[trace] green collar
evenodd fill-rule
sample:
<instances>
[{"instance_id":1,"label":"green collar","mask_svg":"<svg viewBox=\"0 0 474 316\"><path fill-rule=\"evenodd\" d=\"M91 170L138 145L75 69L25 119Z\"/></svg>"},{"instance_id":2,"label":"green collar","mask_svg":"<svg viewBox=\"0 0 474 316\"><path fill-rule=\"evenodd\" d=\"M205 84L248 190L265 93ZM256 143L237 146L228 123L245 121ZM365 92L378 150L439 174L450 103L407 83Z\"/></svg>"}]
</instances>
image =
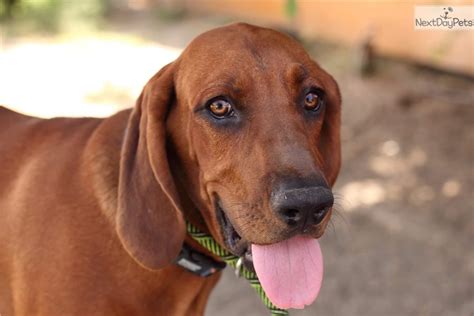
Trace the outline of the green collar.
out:
<instances>
[{"instance_id":1,"label":"green collar","mask_svg":"<svg viewBox=\"0 0 474 316\"><path fill-rule=\"evenodd\" d=\"M256 290L265 306L268 308L272 316L282 315L289 316L288 311L280 309L273 305L266 295L255 273L250 271L243 266L239 260L240 258L232 254L223 248L216 242L212 236L202 232L191 223L187 222L187 231L189 235L203 247L213 254L221 258L226 263L237 271L237 273L245 277L249 282L252 287Z\"/></svg>"}]
</instances>

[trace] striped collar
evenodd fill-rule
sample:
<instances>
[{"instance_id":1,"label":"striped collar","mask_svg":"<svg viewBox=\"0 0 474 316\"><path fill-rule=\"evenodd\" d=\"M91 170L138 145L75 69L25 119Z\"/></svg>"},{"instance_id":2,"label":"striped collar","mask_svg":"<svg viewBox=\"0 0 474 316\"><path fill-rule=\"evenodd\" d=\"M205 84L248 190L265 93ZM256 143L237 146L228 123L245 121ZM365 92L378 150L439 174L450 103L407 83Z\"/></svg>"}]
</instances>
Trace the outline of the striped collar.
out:
<instances>
[{"instance_id":1,"label":"striped collar","mask_svg":"<svg viewBox=\"0 0 474 316\"><path fill-rule=\"evenodd\" d=\"M280 309L273 305L265 293L258 279L256 274L243 266L239 257L234 255L219 245L211 235L202 232L189 222L186 222L188 234L203 247L213 254L219 257L223 262L218 261L193 249L188 245L184 245L182 250L175 263L189 271L204 277L211 275L223 269L227 264L236 270L237 274L245 277L256 291L264 304L270 311L272 316L282 315L289 316L288 311Z\"/></svg>"}]
</instances>

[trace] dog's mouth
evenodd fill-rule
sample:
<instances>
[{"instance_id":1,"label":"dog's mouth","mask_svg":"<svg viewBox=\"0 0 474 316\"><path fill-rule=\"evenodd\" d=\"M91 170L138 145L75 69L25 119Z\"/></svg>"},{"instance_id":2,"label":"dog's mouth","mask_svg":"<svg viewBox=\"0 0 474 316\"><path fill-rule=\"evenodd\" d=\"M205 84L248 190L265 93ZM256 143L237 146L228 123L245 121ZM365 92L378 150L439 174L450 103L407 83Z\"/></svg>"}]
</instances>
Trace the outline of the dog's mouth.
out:
<instances>
[{"instance_id":1,"label":"dog's mouth","mask_svg":"<svg viewBox=\"0 0 474 316\"><path fill-rule=\"evenodd\" d=\"M250 243L243 238L236 230L228 217L225 212L219 199L217 197L215 205L217 217L220 225L224 241L226 247L230 252L236 256L244 258L244 264L249 270L254 271L252 260L252 255L251 250Z\"/></svg>"},{"instance_id":2,"label":"dog's mouth","mask_svg":"<svg viewBox=\"0 0 474 316\"><path fill-rule=\"evenodd\" d=\"M246 240L239 234L226 213L221 201L216 197L215 208L225 246L232 254L244 258L243 263L246 268L256 273L259 280L268 297L274 305L280 308L301 308L312 303L318 295L321 286L323 269L322 256L318 241L310 236L299 234L272 244L255 244Z\"/></svg>"}]
</instances>

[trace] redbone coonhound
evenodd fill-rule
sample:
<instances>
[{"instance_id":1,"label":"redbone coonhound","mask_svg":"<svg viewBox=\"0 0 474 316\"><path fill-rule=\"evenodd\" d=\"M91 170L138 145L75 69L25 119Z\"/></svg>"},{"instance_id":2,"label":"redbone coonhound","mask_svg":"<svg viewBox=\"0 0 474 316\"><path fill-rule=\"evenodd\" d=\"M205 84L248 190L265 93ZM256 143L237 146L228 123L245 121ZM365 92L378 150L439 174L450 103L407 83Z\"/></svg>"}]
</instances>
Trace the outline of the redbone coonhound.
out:
<instances>
[{"instance_id":1,"label":"redbone coonhound","mask_svg":"<svg viewBox=\"0 0 474 316\"><path fill-rule=\"evenodd\" d=\"M340 169L340 94L335 80L309 57L301 45L289 37L273 30L240 23L208 31L196 38L177 59L160 70L145 86L134 108L120 112L106 119L88 118L70 118L38 119L0 108L0 315L203 315L209 295L219 278L220 272L205 278L191 273L174 263L184 241L197 251L213 257L185 234L185 220L212 235L218 243L235 255L253 258L253 265L270 299L280 307L300 307L311 302L319 290L322 268L315 239L323 234L332 213L333 197L331 190ZM307 283L303 289L290 283L287 278Z\"/></svg>"}]
</instances>

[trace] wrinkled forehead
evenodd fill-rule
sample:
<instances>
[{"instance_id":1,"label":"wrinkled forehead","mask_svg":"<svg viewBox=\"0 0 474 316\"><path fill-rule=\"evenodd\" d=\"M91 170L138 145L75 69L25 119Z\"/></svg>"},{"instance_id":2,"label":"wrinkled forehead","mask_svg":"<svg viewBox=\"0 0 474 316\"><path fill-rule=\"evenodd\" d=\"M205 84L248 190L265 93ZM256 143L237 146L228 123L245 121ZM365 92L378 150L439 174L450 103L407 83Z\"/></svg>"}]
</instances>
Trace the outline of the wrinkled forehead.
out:
<instances>
[{"instance_id":1,"label":"wrinkled forehead","mask_svg":"<svg viewBox=\"0 0 474 316\"><path fill-rule=\"evenodd\" d=\"M235 24L230 26L217 29L204 33L191 42L179 58L178 84L185 82L188 87L178 87L186 90L191 89L193 85L205 86L216 81L238 80L253 79L248 76L256 76L260 73L265 73L266 77L278 78L289 72L297 72L293 75L298 76L298 72L303 72L316 66L299 43L288 36L272 30L244 24Z\"/></svg>"}]
</instances>

